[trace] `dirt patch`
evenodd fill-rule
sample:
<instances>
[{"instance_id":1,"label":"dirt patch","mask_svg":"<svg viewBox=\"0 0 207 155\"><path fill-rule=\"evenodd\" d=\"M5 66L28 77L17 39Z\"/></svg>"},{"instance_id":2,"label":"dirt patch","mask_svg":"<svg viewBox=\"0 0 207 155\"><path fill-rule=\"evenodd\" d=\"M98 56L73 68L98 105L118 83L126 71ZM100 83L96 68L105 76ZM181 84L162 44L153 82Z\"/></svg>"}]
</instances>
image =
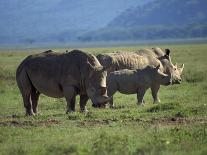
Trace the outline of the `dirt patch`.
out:
<instances>
[{"instance_id":1,"label":"dirt patch","mask_svg":"<svg viewBox=\"0 0 207 155\"><path fill-rule=\"evenodd\" d=\"M178 124L182 125L195 124L207 124L207 119L205 118L190 118L174 117L169 117L171 118L167 118L153 119L152 118L151 123L157 125L159 124L164 125L180 125Z\"/></svg>"},{"instance_id":2,"label":"dirt patch","mask_svg":"<svg viewBox=\"0 0 207 155\"><path fill-rule=\"evenodd\" d=\"M39 125L46 125L44 126L52 125L56 125L60 124L60 121L51 119L47 120L39 121L36 123Z\"/></svg>"},{"instance_id":3,"label":"dirt patch","mask_svg":"<svg viewBox=\"0 0 207 155\"><path fill-rule=\"evenodd\" d=\"M103 120L99 119L91 119L87 120L77 121L77 125L78 127L89 126L106 126L106 125L111 127L116 126L121 124L125 126L126 126L132 123L149 125L153 125L158 126L156 125L169 126L184 125L201 124L206 124L207 126L207 119L205 118L192 118L174 117L169 117L165 118L158 118L146 119L142 119L136 118L128 120L130 119L107 119Z\"/></svg>"},{"instance_id":4,"label":"dirt patch","mask_svg":"<svg viewBox=\"0 0 207 155\"><path fill-rule=\"evenodd\" d=\"M84 126L97 126L95 127L99 126L102 126L107 125L111 126L118 120L105 119L107 120L86 120L78 122L78 125L79 127Z\"/></svg>"},{"instance_id":5,"label":"dirt patch","mask_svg":"<svg viewBox=\"0 0 207 155\"><path fill-rule=\"evenodd\" d=\"M0 122L0 126L7 126L22 127L32 127L45 126L56 125L60 124L60 121L55 120L51 119L47 120L35 121L19 121L15 120L9 121Z\"/></svg>"}]
</instances>

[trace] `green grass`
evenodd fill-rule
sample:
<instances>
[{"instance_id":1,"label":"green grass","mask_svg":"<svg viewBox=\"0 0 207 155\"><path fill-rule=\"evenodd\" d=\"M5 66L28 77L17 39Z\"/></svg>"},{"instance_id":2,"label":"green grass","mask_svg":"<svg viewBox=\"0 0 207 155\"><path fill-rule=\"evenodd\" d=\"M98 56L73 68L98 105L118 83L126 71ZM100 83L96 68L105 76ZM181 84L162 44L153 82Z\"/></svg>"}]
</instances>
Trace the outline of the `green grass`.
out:
<instances>
[{"instance_id":1,"label":"green grass","mask_svg":"<svg viewBox=\"0 0 207 155\"><path fill-rule=\"evenodd\" d=\"M35 154L64 154L115 155L123 154L140 155L152 154L187 155L194 155L196 154L203 155L207 154L207 60L207 44L185 44L183 45L161 45L160 48L167 48L171 49L173 62L184 63L185 67L183 76L184 82L180 85L175 85L167 87L161 87L159 94L162 103L153 105L150 91L145 95L146 106L142 107L137 107L136 102L136 95L125 95L118 93L114 97L116 105L115 109L95 109L91 107L91 102L88 102L87 107L90 112L86 115L79 112L78 98L77 96L76 113L65 115L66 105L65 99L56 99L47 97L42 95L40 98L39 107L40 114L33 117L25 117L25 113L21 97L15 81L15 71L19 63L29 54L44 51L44 49L37 49L30 51L0 51L0 154L10 154L14 155ZM96 54L103 52L110 52L118 50L132 51L143 47L136 46L132 47L102 48L88 48L83 50ZM56 51L65 51L65 49L56 49ZM150 47L155 47L151 44Z\"/></svg>"}]
</instances>

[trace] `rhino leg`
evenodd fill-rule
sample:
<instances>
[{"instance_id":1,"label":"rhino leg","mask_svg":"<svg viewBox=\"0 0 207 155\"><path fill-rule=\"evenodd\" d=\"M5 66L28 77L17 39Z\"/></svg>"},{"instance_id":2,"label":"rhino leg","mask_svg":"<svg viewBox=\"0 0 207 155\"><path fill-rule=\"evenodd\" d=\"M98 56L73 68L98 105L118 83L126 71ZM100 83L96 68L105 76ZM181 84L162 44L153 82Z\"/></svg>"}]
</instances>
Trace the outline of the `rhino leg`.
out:
<instances>
[{"instance_id":1,"label":"rhino leg","mask_svg":"<svg viewBox=\"0 0 207 155\"><path fill-rule=\"evenodd\" d=\"M39 92L34 89L33 88L31 95L32 104L33 112L36 113L37 113L38 109L37 111L38 102L40 94Z\"/></svg>"},{"instance_id":2,"label":"rhino leg","mask_svg":"<svg viewBox=\"0 0 207 155\"><path fill-rule=\"evenodd\" d=\"M110 108L114 108L113 97L112 95L111 98L109 102L109 106Z\"/></svg>"},{"instance_id":3,"label":"rhino leg","mask_svg":"<svg viewBox=\"0 0 207 155\"><path fill-rule=\"evenodd\" d=\"M143 89L139 89L137 93L137 104L140 105L144 105L144 99L143 99L147 89L145 88L141 88Z\"/></svg>"},{"instance_id":4,"label":"rhino leg","mask_svg":"<svg viewBox=\"0 0 207 155\"><path fill-rule=\"evenodd\" d=\"M156 103L160 103L160 100L158 96L158 92L160 87L160 85L153 85L151 88L151 89L153 100L154 105Z\"/></svg>"},{"instance_id":5,"label":"rhino leg","mask_svg":"<svg viewBox=\"0 0 207 155\"><path fill-rule=\"evenodd\" d=\"M86 109L86 104L89 98L87 95L80 95L80 108L81 112L88 112L87 107Z\"/></svg>"},{"instance_id":6,"label":"rhino leg","mask_svg":"<svg viewBox=\"0 0 207 155\"><path fill-rule=\"evenodd\" d=\"M116 92L117 90L117 86L116 82L111 82L113 83L109 83L108 90L108 96L111 97L110 101L109 102L109 106L110 108L114 108L115 104L114 106L113 100L113 96Z\"/></svg>"},{"instance_id":7,"label":"rhino leg","mask_svg":"<svg viewBox=\"0 0 207 155\"><path fill-rule=\"evenodd\" d=\"M22 72L17 73L17 77L16 78L19 89L22 95L24 106L26 110L26 115L34 115L32 107L31 99L31 95L32 89L33 87L25 70L20 71Z\"/></svg>"},{"instance_id":8,"label":"rhino leg","mask_svg":"<svg viewBox=\"0 0 207 155\"><path fill-rule=\"evenodd\" d=\"M77 92L76 92L74 87L68 86L70 87L64 87L63 89L63 93L66 99L67 105L67 109L66 113L73 112L75 112L75 103Z\"/></svg>"},{"instance_id":9,"label":"rhino leg","mask_svg":"<svg viewBox=\"0 0 207 155\"><path fill-rule=\"evenodd\" d=\"M24 94L23 97L24 106L26 110L26 114L27 116L34 115L32 107L32 104L30 98L30 94Z\"/></svg>"}]
</instances>

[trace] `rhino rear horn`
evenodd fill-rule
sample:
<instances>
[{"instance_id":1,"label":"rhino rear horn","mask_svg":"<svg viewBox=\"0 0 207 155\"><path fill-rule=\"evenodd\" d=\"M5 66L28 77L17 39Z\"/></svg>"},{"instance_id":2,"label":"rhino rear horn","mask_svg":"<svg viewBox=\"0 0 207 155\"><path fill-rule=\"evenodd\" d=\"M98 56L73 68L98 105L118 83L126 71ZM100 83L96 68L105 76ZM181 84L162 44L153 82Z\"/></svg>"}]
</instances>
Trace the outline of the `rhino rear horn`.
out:
<instances>
[{"instance_id":1,"label":"rhino rear horn","mask_svg":"<svg viewBox=\"0 0 207 155\"><path fill-rule=\"evenodd\" d=\"M94 71L96 69L88 60L87 58L87 63Z\"/></svg>"},{"instance_id":2,"label":"rhino rear horn","mask_svg":"<svg viewBox=\"0 0 207 155\"><path fill-rule=\"evenodd\" d=\"M156 67L157 71L160 67L160 64Z\"/></svg>"}]
</instances>

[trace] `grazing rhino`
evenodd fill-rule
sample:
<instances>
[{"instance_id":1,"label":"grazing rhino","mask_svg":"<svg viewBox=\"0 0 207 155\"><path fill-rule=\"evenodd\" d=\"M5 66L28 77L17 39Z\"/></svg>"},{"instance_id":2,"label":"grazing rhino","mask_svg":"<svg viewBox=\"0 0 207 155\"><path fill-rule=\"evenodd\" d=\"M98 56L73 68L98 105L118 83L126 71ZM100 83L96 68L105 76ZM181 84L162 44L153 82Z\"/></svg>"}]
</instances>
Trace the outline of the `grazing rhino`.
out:
<instances>
[{"instance_id":1,"label":"grazing rhino","mask_svg":"<svg viewBox=\"0 0 207 155\"><path fill-rule=\"evenodd\" d=\"M156 68L154 67L148 66L143 69L131 70L125 69L117 71L111 72L107 77L107 88L108 94L111 98L112 95L112 97L110 101L110 107L113 107L113 96L116 91L118 91L123 94L137 94L137 104L141 105L144 103L143 98L145 93L148 88L151 88L153 98L155 104L157 101L157 87L160 87L160 85L164 85L166 86L172 83L171 78L172 77L168 75L161 72L159 68L160 68L160 64Z\"/></svg>"},{"instance_id":2,"label":"grazing rhino","mask_svg":"<svg viewBox=\"0 0 207 155\"><path fill-rule=\"evenodd\" d=\"M65 97L67 102L67 112L75 111L75 99L77 94L81 95L80 96L80 109L82 112L87 111L86 107L86 103L89 98L92 100L93 104L105 102L109 100L106 89L106 79L107 73L104 68L99 62L95 56L78 50L74 50L70 52L64 53L57 53L50 50L45 52L38 54L31 55L24 59L17 69L16 74L16 80L21 93L23 98L24 106L26 110L26 115L33 115L37 112L38 98L41 93L47 96L56 98L60 98Z\"/></svg>"},{"instance_id":3,"label":"grazing rhino","mask_svg":"<svg viewBox=\"0 0 207 155\"><path fill-rule=\"evenodd\" d=\"M183 71L184 67L184 63L181 68L178 68L177 65L173 65L170 55L170 50L166 49L164 53L160 48L154 48L150 50L148 49L142 49L135 52L117 52L97 55L97 57L100 63L107 68L108 73L119 70L124 69L142 69L148 66L155 66L153 67L160 65L160 71L170 76L171 76L172 85L173 84L180 84L181 82L181 75ZM157 85L156 89L155 86L153 91L158 92L160 85ZM157 95L155 100L160 103L160 100Z\"/></svg>"}]
</instances>

